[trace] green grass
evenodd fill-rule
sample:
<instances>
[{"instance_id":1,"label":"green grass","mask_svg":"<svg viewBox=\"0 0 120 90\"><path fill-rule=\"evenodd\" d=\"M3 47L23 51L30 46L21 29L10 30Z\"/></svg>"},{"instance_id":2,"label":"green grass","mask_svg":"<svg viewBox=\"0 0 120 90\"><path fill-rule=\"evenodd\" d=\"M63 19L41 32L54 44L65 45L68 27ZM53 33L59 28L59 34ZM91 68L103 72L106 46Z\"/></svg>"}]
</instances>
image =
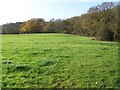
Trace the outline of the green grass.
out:
<instances>
[{"instance_id":1,"label":"green grass","mask_svg":"<svg viewBox=\"0 0 120 90\"><path fill-rule=\"evenodd\" d=\"M2 87L5 88L53 88L57 87L70 88L117 88L119 87L118 72L118 47L116 42L105 42L101 41L93 40L90 38L79 36L64 34L25 34L23 35L3 35L2 38Z\"/></svg>"}]
</instances>

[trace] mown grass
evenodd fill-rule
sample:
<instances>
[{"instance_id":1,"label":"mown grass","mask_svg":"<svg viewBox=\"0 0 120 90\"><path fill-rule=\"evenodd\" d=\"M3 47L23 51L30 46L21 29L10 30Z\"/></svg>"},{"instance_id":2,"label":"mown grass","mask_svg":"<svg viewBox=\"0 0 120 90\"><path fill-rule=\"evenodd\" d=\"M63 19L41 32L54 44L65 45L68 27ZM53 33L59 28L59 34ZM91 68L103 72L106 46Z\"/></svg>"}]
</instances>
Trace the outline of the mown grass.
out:
<instances>
[{"instance_id":1,"label":"mown grass","mask_svg":"<svg viewBox=\"0 0 120 90\"><path fill-rule=\"evenodd\" d=\"M101 41L93 40L90 38L72 35L64 34L26 34L22 35L3 35L2 38L2 87L5 88L59 88L112 88L118 88L119 86L118 73L118 47L116 42L105 42Z\"/></svg>"}]
</instances>

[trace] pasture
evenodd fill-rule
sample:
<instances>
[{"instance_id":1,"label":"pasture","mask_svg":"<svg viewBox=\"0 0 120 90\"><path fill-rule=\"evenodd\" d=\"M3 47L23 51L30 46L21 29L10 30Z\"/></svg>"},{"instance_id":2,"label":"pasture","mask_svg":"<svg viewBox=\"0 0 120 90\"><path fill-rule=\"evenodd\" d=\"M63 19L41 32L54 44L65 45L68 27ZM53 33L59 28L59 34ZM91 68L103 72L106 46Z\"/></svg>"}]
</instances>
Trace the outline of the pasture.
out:
<instances>
[{"instance_id":1,"label":"pasture","mask_svg":"<svg viewBox=\"0 0 120 90\"><path fill-rule=\"evenodd\" d=\"M93 40L91 38L73 35L65 34L54 34L50 33L52 34L26 34L2 35L2 87L5 88L117 88L119 87L118 82L119 84L118 75L118 47L116 42L109 42Z\"/></svg>"}]
</instances>

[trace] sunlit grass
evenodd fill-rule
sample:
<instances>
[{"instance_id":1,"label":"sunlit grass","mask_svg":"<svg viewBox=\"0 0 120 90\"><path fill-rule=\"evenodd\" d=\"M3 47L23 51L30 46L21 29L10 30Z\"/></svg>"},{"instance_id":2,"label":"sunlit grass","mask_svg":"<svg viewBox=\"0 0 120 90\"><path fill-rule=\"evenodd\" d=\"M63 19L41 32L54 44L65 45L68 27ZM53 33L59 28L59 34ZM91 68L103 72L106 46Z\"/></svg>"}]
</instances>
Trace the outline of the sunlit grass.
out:
<instances>
[{"instance_id":1,"label":"sunlit grass","mask_svg":"<svg viewBox=\"0 0 120 90\"><path fill-rule=\"evenodd\" d=\"M34 88L45 88L43 87L51 88L55 87L86 88L118 88L118 64L118 50L117 43L115 42L105 42L94 40L90 38L72 35L64 34L26 34L22 35L3 35L2 42L2 75L2 87L6 88L25 88L29 87Z\"/></svg>"}]
</instances>

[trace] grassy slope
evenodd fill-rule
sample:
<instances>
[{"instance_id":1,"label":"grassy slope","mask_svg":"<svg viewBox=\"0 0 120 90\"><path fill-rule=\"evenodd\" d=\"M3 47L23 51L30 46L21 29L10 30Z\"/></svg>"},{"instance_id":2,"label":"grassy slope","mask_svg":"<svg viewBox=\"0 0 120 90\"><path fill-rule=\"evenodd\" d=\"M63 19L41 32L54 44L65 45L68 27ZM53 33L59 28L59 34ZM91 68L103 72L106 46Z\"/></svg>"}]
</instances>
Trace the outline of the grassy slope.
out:
<instances>
[{"instance_id":1,"label":"grassy slope","mask_svg":"<svg viewBox=\"0 0 120 90\"><path fill-rule=\"evenodd\" d=\"M45 87L69 87L76 88L74 87L81 88L91 88L98 87L104 88L104 87L108 88L114 87L112 88L118 87L117 83L118 73L118 61L117 57L118 53L117 48L117 43L113 42L105 42L93 40L89 39L91 38L77 36L73 35L55 34L30 34L24 35L26 34L22 35L3 35L2 60L3 71L2 72L2 78L3 80L2 87L7 87L11 88L16 87L23 87L21 88L32 87L38 88Z\"/></svg>"}]
</instances>

